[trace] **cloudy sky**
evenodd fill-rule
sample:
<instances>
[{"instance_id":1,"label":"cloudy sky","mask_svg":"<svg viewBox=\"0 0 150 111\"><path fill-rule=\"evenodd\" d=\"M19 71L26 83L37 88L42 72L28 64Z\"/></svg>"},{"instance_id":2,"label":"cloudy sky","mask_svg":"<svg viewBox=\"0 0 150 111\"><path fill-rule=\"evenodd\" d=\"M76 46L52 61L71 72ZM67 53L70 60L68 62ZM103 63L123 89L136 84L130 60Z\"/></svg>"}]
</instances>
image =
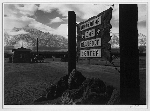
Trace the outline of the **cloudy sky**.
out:
<instances>
[{"instance_id":1,"label":"cloudy sky","mask_svg":"<svg viewBox=\"0 0 150 111\"><path fill-rule=\"evenodd\" d=\"M4 14L4 19L3 17L4 23L4 30L10 34L11 35L13 35L23 33L28 33L22 30L16 33L17 32L11 32L14 27L20 28L28 25L31 27L35 28L44 32L47 32L55 34L61 35L67 38L67 30L68 24L67 26L68 20L68 11L75 11L76 15L76 22L78 23L84 21L93 16L95 16L109 8L112 4L4 4ZM147 5L145 4L139 4L138 7L138 29L139 33L141 33L147 36L146 20L147 18ZM111 33L119 33L119 5L115 3L113 10L111 23L112 25Z\"/></svg>"}]
</instances>

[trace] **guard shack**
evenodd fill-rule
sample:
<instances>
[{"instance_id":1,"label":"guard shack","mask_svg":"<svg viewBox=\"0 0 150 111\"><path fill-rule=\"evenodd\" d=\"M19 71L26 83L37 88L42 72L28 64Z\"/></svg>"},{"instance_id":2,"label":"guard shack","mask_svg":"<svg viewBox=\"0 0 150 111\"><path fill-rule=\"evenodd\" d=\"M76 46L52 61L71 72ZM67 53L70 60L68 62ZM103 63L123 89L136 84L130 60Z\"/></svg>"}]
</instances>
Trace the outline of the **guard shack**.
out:
<instances>
[{"instance_id":1,"label":"guard shack","mask_svg":"<svg viewBox=\"0 0 150 111\"><path fill-rule=\"evenodd\" d=\"M14 52L14 54L12 58L12 62L15 63L27 63L31 62L31 51L32 50L28 49L22 47L17 49L12 49L12 52Z\"/></svg>"}]
</instances>

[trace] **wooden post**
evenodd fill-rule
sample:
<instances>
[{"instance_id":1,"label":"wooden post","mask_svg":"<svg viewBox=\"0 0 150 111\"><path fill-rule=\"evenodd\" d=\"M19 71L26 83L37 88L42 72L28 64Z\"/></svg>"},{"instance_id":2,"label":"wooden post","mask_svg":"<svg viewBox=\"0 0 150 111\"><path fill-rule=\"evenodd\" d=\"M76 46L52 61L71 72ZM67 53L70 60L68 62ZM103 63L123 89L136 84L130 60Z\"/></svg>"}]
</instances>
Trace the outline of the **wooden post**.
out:
<instances>
[{"instance_id":1,"label":"wooden post","mask_svg":"<svg viewBox=\"0 0 150 111\"><path fill-rule=\"evenodd\" d=\"M69 59L68 64L68 74L70 74L70 72L74 69L76 69L76 15L74 11L68 11L68 55Z\"/></svg>"},{"instance_id":2,"label":"wooden post","mask_svg":"<svg viewBox=\"0 0 150 111\"><path fill-rule=\"evenodd\" d=\"M140 92L139 69L139 61L138 42L138 32L137 28L138 14L138 9L136 4L120 4L119 7L119 28L120 46L120 88L121 104L129 104L133 105L138 104L140 97Z\"/></svg>"}]
</instances>

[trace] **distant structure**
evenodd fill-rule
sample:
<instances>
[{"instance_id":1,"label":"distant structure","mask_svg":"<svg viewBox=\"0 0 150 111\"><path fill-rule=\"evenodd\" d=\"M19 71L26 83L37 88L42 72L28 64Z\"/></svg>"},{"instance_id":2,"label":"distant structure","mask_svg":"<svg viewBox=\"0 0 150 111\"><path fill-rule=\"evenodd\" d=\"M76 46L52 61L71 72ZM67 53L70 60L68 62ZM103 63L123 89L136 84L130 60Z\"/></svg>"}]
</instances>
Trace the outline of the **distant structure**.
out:
<instances>
[{"instance_id":1,"label":"distant structure","mask_svg":"<svg viewBox=\"0 0 150 111\"><path fill-rule=\"evenodd\" d=\"M12 58L12 62L15 63L27 63L31 62L31 51L32 50L28 49L22 47L17 49L12 49L12 52L14 52L14 54Z\"/></svg>"},{"instance_id":2,"label":"distant structure","mask_svg":"<svg viewBox=\"0 0 150 111\"><path fill-rule=\"evenodd\" d=\"M38 37L37 39L37 52L38 53L34 54L31 49L27 49L23 47L23 41L22 43L22 47L17 49L12 49L12 53L13 52L15 53L10 57L9 58L9 63L36 63L41 62L39 63L44 62L44 56L41 54L39 54L38 49Z\"/></svg>"}]
</instances>

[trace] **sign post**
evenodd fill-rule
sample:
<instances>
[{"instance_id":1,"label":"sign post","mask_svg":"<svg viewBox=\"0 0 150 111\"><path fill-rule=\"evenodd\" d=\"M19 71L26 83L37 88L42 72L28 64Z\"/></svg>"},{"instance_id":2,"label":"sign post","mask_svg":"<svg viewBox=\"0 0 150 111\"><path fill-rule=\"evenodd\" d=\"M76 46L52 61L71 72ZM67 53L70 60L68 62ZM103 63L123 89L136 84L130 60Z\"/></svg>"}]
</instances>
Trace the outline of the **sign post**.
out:
<instances>
[{"instance_id":1,"label":"sign post","mask_svg":"<svg viewBox=\"0 0 150 111\"><path fill-rule=\"evenodd\" d=\"M74 11L68 11L68 60L69 58L68 65L68 74L70 74L73 69L76 69L76 15Z\"/></svg>"},{"instance_id":2,"label":"sign post","mask_svg":"<svg viewBox=\"0 0 150 111\"><path fill-rule=\"evenodd\" d=\"M119 7L119 29L120 47L120 92L121 100L122 104L131 104L133 105L138 104L140 97L140 92L139 69L139 64L138 39L137 20L138 22L138 10L137 5L133 4L120 4Z\"/></svg>"}]
</instances>

